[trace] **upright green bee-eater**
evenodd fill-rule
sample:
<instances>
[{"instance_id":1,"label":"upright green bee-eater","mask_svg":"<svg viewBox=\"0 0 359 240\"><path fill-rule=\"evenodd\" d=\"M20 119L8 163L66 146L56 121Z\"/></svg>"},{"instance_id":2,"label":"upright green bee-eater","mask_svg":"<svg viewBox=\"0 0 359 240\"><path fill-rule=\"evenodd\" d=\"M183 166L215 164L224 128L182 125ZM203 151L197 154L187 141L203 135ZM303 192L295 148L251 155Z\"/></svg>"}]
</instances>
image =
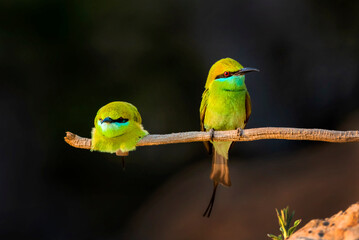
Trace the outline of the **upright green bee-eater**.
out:
<instances>
[{"instance_id":1,"label":"upright green bee-eater","mask_svg":"<svg viewBox=\"0 0 359 240\"><path fill-rule=\"evenodd\" d=\"M117 101L108 104L99 109L94 121L95 127L92 131L92 143L91 150L113 153L117 152L118 150L125 152L135 150L136 144L140 139L148 134L148 131L144 130L141 124L142 120L140 115L136 107L129 103Z\"/></svg>"},{"instance_id":2,"label":"upright green bee-eater","mask_svg":"<svg viewBox=\"0 0 359 240\"><path fill-rule=\"evenodd\" d=\"M230 58L226 58L218 61L211 67L207 79L200 108L201 131L218 130L231 130L244 128L251 114L251 100L245 84L245 74L251 72L260 70L252 68L245 68L236 61ZM211 213L213 206L217 187L219 183L226 186L230 186L231 184L227 162L228 160L228 152L233 142L217 142L211 141L205 143L207 150L213 154L212 165L212 171L210 177L214 183L214 188L210 202L206 210L203 215L209 217Z\"/></svg>"}]
</instances>

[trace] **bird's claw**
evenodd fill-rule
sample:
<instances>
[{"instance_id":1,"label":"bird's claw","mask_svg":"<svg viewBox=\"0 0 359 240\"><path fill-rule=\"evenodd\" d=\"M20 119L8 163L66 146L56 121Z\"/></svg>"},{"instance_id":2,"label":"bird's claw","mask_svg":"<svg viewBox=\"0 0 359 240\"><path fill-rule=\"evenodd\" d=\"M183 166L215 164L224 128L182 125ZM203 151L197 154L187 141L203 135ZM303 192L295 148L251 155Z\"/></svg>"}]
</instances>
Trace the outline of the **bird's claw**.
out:
<instances>
[{"instance_id":1,"label":"bird's claw","mask_svg":"<svg viewBox=\"0 0 359 240\"><path fill-rule=\"evenodd\" d=\"M209 131L210 135L210 141L213 141L214 135L214 130L212 127Z\"/></svg>"},{"instance_id":2,"label":"bird's claw","mask_svg":"<svg viewBox=\"0 0 359 240\"><path fill-rule=\"evenodd\" d=\"M243 134L243 129L241 128L237 128L237 135L239 140L242 136Z\"/></svg>"}]
</instances>

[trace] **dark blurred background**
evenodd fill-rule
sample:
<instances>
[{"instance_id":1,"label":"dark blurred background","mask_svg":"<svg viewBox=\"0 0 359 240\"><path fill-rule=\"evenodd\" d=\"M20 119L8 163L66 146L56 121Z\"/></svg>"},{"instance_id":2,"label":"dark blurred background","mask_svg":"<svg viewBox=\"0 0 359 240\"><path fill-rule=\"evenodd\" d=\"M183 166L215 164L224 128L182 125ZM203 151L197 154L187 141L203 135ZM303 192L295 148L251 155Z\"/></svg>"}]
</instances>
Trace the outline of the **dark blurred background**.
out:
<instances>
[{"instance_id":1,"label":"dark blurred background","mask_svg":"<svg viewBox=\"0 0 359 240\"><path fill-rule=\"evenodd\" d=\"M138 108L142 116L144 127L151 133L167 133L199 129L199 107L209 67L222 57L232 57L245 66L259 68L261 72L247 76L247 84L252 100L252 115L247 127L279 126L349 130L359 128L359 42L359 1L250 0L200 1L115 1L1 0L0 5L0 105L1 112L0 165L0 239L266 239L266 233L279 233L274 209L289 205L303 221L302 226L311 219L327 217L359 200L359 145L292 141L260 141L236 144L230 154L230 169L233 186L229 188L220 188L211 218L207 219L201 217L210 197L213 185L209 178L211 160L201 143L168 145L139 148L128 156L126 170L122 170L120 159L114 155L93 152L72 148L63 141L66 130L89 138L95 115L99 108L109 102L119 100L131 102Z\"/></svg>"}]
</instances>

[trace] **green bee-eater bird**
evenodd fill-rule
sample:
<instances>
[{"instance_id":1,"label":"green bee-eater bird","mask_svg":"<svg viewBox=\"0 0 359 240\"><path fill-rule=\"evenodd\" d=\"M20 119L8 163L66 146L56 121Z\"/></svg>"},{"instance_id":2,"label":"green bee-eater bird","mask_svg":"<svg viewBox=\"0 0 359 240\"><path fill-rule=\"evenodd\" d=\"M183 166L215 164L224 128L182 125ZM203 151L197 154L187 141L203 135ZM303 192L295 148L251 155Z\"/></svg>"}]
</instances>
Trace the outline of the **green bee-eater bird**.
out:
<instances>
[{"instance_id":1,"label":"green bee-eater bird","mask_svg":"<svg viewBox=\"0 0 359 240\"><path fill-rule=\"evenodd\" d=\"M200 108L201 131L244 129L251 113L251 100L245 84L245 74L251 72L260 70L252 68L245 68L236 61L230 58L226 58L218 61L211 67L207 79ZM228 152L233 142L217 142L212 141L204 143L208 151L213 154L212 165L212 169L210 177L214 183L214 188L210 202L206 210L203 215L209 217L211 213L213 206L217 187L219 183L226 186L230 186L231 184L227 162L228 160Z\"/></svg>"},{"instance_id":2,"label":"green bee-eater bird","mask_svg":"<svg viewBox=\"0 0 359 240\"><path fill-rule=\"evenodd\" d=\"M142 120L137 108L131 104L126 102L115 101L108 104L99 109L94 121L95 126L92 131L92 141L91 150L112 153L119 151L126 152L135 150L137 142L149 133L141 125Z\"/></svg>"}]
</instances>

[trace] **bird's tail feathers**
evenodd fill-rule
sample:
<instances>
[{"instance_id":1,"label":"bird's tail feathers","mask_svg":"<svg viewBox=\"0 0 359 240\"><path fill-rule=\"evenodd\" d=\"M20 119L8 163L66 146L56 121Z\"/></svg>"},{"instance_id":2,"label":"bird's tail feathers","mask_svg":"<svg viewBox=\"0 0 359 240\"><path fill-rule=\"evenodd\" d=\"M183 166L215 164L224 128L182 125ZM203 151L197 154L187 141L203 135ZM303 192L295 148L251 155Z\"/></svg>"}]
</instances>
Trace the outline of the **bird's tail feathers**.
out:
<instances>
[{"instance_id":1,"label":"bird's tail feathers","mask_svg":"<svg viewBox=\"0 0 359 240\"><path fill-rule=\"evenodd\" d=\"M228 157L224 156L223 156L216 151L216 149L213 149L212 168L211 174L210 177L214 182L217 182L225 186L231 186L231 182L229 174L229 170L227 162L228 162Z\"/></svg>"},{"instance_id":2,"label":"bird's tail feathers","mask_svg":"<svg viewBox=\"0 0 359 240\"><path fill-rule=\"evenodd\" d=\"M216 193L217 188L218 186L218 182L214 182L214 186L211 198L209 203L208 206L203 214L203 217L207 217L209 218L211 214L214 204Z\"/></svg>"}]
</instances>

